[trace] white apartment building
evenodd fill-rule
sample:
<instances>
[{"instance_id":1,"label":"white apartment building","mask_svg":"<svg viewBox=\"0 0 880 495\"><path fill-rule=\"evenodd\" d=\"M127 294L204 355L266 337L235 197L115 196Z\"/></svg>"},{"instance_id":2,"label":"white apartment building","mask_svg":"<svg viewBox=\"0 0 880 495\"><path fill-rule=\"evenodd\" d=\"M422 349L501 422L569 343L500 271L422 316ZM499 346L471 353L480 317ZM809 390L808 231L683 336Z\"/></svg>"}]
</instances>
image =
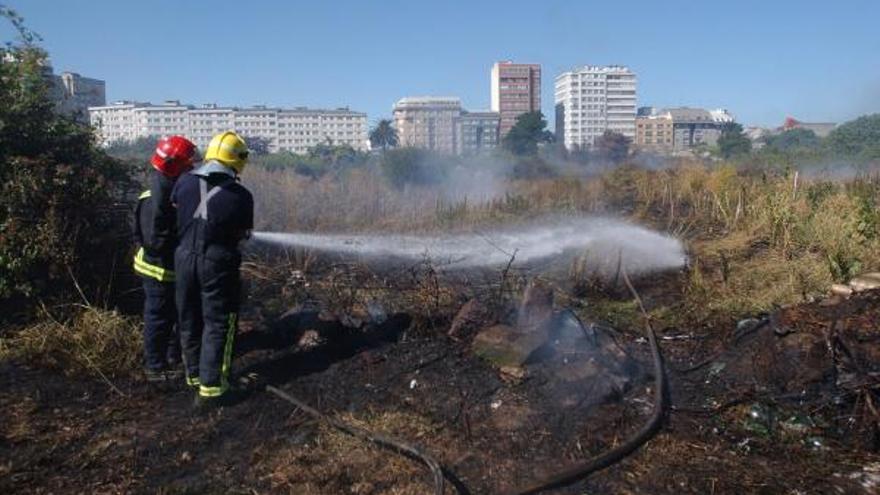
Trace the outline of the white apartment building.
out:
<instances>
[{"instance_id":1,"label":"white apartment building","mask_svg":"<svg viewBox=\"0 0 880 495\"><path fill-rule=\"evenodd\" d=\"M635 126L637 95L637 75L625 66L585 66L558 75L555 80L556 126L557 138L569 150L591 148L594 144L596 139L607 131L617 132L631 139L635 138Z\"/></svg>"},{"instance_id":2,"label":"white apartment building","mask_svg":"<svg viewBox=\"0 0 880 495\"><path fill-rule=\"evenodd\" d=\"M231 129L235 129L236 121L235 115L236 113L235 109L226 107L219 107L214 104L206 104L201 107L189 109L187 113L189 122L189 130L186 135L201 148L205 147L215 135Z\"/></svg>"},{"instance_id":3,"label":"white apartment building","mask_svg":"<svg viewBox=\"0 0 880 495\"><path fill-rule=\"evenodd\" d=\"M198 108L175 101L170 101L160 105L145 103L121 102L111 105L89 108L90 122L99 129L104 144L122 140L130 141L139 137L161 136L175 134L185 135L203 150L214 135L231 129L246 137L258 137L268 140L270 152L288 151L296 153L304 153L318 144L331 142L335 144L348 145L358 150L368 150L368 134L366 114L342 108L333 110L323 110L302 108L284 109L259 106L248 108L226 107L208 104Z\"/></svg>"},{"instance_id":4,"label":"white apartment building","mask_svg":"<svg viewBox=\"0 0 880 495\"><path fill-rule=\"evenodd\" d=\"M399 141L401 146L415 147L450 153L456 152L455 139L455 124L462 112L460 99L456 97L440 97L427 96L423 97L406 97L399 100L393 107L393 113L394 125L398 133Z\"/></svg>"},{"instance_id":5,"label":"white apartment building","mask_svg":"<svg viewBox=\"0 0 880 495\"><path fill-rule=\"evenodd\" d=\"M167 101L160 105L151 105L135 108L133 112L135 126L139 136L161 136L179 134L187 135L189 131L188 114L189 107L181 105L179 101Z\"/></svg>"},{"instance_id":6,"label":"white apartment building","mask_svg":"<svg viewBox=\"0 0 880 495\"><path fill-rule=\"evenodd\" d=\"M112 105L89 107L89 119L91 124L99 129L102 142L106 144L119 141L132 141L141 135L140 130L136 122L136 115L135 110L141 108L146 104L131 102L117 102Z\"/></svg>"}]
</instances>

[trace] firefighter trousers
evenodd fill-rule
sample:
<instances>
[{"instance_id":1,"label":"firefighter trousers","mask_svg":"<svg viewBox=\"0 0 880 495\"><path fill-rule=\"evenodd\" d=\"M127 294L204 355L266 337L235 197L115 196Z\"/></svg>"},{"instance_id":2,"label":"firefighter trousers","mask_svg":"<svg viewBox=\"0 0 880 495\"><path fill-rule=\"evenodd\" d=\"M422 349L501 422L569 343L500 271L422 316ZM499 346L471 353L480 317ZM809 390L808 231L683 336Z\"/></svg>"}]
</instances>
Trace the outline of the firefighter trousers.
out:
<instances>
[{"instance_id":1,"label":"firefighter trousers","mask_svg":"<svg viewBox=\"0 0 880 495\"><path fill-rule=\"evenodd\" d=\"M177 314L175 304L175 282L161 282L153 278L143 277L144 303L144 355L146 368L152 371L161 371L175 366L180 362L181 356L179 337L176 331Z\"/></svg>"},{"instance_id":2,"label":"firefighter trousers","mask_svg":"<svg viewBox=\"0 0 880 495\"><path fill-rule=\"evenodd\" d=\"M187 383L199 387L199 394L204 397L219 397L227 390L240 300L240 256L237 252L199 253L179 248L175 254L176 298L179 316L180 339L182 347Z\"/></svg>"}]
</instances>

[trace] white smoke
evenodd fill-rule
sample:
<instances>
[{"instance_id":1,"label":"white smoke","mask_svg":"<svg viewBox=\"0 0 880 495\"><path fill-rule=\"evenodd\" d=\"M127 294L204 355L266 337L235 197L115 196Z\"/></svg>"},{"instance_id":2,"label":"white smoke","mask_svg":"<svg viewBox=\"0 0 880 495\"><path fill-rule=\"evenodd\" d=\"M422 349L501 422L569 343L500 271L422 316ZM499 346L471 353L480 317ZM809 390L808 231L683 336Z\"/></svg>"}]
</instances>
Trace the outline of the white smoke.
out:
<instances>
[{"instance_id":1,"label":"white smoke","mask_svg":"<svg viewBox=\"0 0 880 495\"><path fill-rule=\"evenodd\" d=\"M596 272L604 274L612 273L618 265L630 273L643 273L681 267L687 260L680 240L623 221L605 218L576 218L567 220L547 221L515 229L432 236L394 235L379 234L362 235L256 232L253 237L254 241L369 258L430 259L446 263L453 267L490 267L506 264L515 252L517 263L526 263L564 255L581 255Z\"/></svg>"}]
</instances>

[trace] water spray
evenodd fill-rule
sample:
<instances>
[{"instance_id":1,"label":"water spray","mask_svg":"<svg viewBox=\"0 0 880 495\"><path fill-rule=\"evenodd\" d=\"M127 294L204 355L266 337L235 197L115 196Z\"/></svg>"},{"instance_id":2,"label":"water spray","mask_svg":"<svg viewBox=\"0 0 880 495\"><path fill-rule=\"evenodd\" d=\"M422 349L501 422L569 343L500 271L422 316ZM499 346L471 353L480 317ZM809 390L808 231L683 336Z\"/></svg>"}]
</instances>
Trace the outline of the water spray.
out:
<instances>
[{"instance_id":1,"label":"water spray","mask_svg":"<svg viewBox=\"0 0 880 495\"><path fill-rule=\"evenodd\" d=\"M336 234L257 232L253 236L253 241L295 248L302 248L370 259L396 259L409 260L430 259L452 268L496 267L507 263L515 252L517 262L525 264L563 255L583 256L585 263L601 275L612 274L622 268L632 274L638 274L677 268L685 265L686 257L681 241L672 237L616 219L588 217L564 219L546 220L511 229L427 236L388 234Z\"/></svg>"}]
</instances>

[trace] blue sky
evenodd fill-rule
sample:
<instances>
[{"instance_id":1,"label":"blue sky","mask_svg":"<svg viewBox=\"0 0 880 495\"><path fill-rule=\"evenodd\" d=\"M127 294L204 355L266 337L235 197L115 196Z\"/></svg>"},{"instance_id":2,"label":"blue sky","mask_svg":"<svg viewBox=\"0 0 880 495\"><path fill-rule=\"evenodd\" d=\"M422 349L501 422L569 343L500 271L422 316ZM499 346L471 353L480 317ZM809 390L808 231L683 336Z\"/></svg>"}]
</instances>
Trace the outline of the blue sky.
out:
<instances>
[{"instance_id":1,"label":"blue sky","mask_svg":"<svg viewBox=\"0 0 880 495\"><path fill-rule=\"evenodd\" d=\"M493 61L508 59L543 64L543 110L552 124L554 75L583 64L628 64L639 76L639 105L669 106L680 105L729 108L744 124L778 125L788 114L807 121L842 121L880 109L880 0L602 1L455 1L267 1L0 0L24 16L29 27L43 36L57 71L70 70L107 80L108 100L128 99L151 101L175 99L191 103L334 107L346 105L369 114L370 122L389 115L393 102L406 95L459 95L468 110L489 108L489 72ZM8 24L0 25L0 40L12 37Z\"/></svg>"}]
</instances>

